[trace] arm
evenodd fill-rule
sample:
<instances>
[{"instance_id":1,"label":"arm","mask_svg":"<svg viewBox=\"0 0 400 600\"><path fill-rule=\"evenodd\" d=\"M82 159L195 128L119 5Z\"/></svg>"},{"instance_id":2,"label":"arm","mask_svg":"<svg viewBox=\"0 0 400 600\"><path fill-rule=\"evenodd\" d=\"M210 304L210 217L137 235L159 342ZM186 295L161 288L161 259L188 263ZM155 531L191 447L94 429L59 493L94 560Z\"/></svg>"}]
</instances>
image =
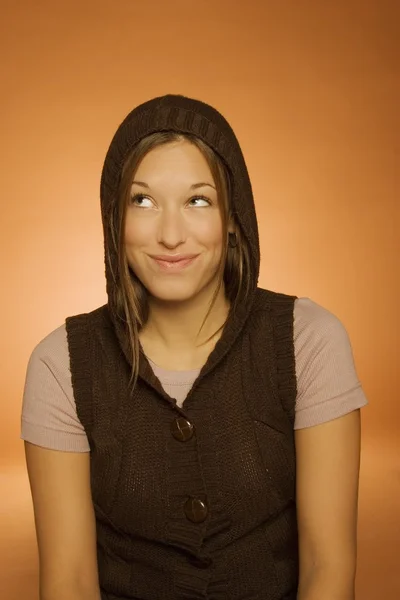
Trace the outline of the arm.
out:
<instances>
[{"instance_id":1,"label":"arm","mask_svg":"<svg viewBox=\"0 0 400 600\"><path fill-rule=\"evenodd\" d=\"M90 456L88 452L76 453L50 450L25 442L25 449L28 472L32 495L39 554L40 580L40 600L100 600L100 592L98 580L96 549L96 528L90 488Z\"/></svg>"},{"instance_id":2,"label":"arm","mask_svg":"<svg viewBox=\"0 0 400 600\"><path fill-rule=\"evenodd\" d=\"M295 434L297 461L297 502L299 537L300 573L298 600L354 600L356 564L358 486L360 461L360 410L355 410L346 415L323 424L312 427L297 430Z\"/></svg>"}]
</instances>

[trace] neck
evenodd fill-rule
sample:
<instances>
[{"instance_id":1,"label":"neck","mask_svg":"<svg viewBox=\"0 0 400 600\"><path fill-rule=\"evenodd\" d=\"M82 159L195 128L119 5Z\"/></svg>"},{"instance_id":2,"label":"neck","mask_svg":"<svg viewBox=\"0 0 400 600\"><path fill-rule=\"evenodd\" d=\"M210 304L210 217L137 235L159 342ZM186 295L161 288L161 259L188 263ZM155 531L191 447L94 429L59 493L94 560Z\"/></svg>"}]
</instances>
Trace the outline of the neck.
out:
<instances>
[{"instance_id":1,"label":"neck","mask_svg":"<svg viewBox=\"0 0 400 600\"><path fill-rule=\"evenodd\" d=\"M218 331L224 323L228 315L229 309L229 303L225 296L223 287L221 287L214 304L200 332L200 328L205 318L211 302L212 294L208 293L206 297L200 295L190 302L161 302L153 298L149 302L149 317L140 334L141 340L153 344L158 344L166 350L174 353L191 352L209 343L216 342L220 335Z\"/></svg>"}]
</instances>

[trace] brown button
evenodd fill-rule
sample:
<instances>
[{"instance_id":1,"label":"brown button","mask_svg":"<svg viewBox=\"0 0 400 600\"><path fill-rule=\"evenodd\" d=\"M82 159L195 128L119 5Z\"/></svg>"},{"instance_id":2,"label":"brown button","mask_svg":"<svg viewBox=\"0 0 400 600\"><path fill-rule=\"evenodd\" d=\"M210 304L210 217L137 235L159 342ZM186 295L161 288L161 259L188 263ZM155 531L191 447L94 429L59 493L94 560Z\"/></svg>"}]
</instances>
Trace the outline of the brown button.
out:
<instances>
[{"instance_id":1,"label":"brown button","mask_svg":"<svg viewBox=\"0 0 400 600\"><path fill-rule=\"evenodd\" d=\"M184 505L184 509L187 519L195 523L200 523L204 522L207 517L208 513L208 509L205 501L201 500L197 498L189 498Z\"/></svg>"},{"instance_id":2,"label":"brown button","mask_svg":"<svg viewBox=\"0 0 400 600\"><path fill-rule=\"evenodd\" d=\"M189 440L192 438L194 431L194 427L189 421L182 417L180 417L171 422L171 432L174 438L180 441L184 442Z\"/></svg>"}]
</instances>

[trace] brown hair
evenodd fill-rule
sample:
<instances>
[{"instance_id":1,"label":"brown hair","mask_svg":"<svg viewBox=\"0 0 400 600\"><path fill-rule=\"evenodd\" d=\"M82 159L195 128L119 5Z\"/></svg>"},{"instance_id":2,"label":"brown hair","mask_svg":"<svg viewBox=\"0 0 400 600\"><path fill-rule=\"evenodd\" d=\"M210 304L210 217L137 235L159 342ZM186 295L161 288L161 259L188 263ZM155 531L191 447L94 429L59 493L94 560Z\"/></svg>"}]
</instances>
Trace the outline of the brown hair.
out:
<instances>
[{"instance_id":1,"label":"brown hair","mask_svg":"<svg viewBox=\"0 0 400 600\"><path fill-rule=\"evenodd\" d=\"M247 241L234 217L231 201L231 182L228 170L218 155L197 136L169 131L152 133L140 140L128 156L123 167L117 200L111 213L111 225L113 250L118 256L118 276L116 280L116 298L117 316L127 325L132 353L132 373L130 381L134 388L138 376L139 356L139 332L148 319L148 292L130 267L126 257L124 236L126 215L126 209L131 196L131 187L132 181L141 161L148 152L161 145L185 139L196 146L206 159L214 179L221 210L223 233L225 240L222 252L217 286L209 308L199 331L199 334L213 307L222 283L225 287L225 294L230 303L230 312L234 311L239 301L245 301L250 288L250 250ZM236 237L236 244L233 248L229 244L228 225L233 220ZM111 263L110 255L106 258ZM109 247L106 253L110 253ZM218 331L224 327L224 323Z\"/></svg>"}]
</instances>

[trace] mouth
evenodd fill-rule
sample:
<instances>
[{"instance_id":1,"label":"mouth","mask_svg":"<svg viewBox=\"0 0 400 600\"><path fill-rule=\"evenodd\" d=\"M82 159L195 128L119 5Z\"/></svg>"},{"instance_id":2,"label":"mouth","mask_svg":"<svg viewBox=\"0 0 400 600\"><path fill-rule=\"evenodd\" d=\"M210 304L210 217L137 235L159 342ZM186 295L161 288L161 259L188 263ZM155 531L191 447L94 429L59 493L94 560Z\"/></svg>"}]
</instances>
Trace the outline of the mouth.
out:
<instances>
[{"instance_id":1,"label":"mouth","mask_svg":"<svg viewBox=\"0 0 400 600\"><path fill-rule=\"evenodd\" d=\"M193 255L179 256L151 256L152 260L156 263L161 270L169 272L175 272L180 271L191 265L196 259L199 255Z\"/></svg>"}]
</instances>

